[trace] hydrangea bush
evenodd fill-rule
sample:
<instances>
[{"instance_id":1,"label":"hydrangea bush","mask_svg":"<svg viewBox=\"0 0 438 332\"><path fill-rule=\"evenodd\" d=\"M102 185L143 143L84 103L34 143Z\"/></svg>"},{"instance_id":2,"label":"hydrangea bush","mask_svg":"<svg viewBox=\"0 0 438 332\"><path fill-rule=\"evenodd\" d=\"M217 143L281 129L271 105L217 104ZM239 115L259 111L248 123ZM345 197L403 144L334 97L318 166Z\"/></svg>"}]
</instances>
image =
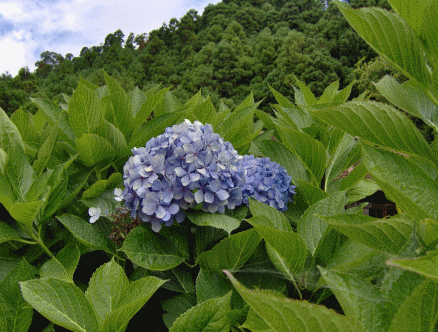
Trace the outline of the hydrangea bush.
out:
<instances>
[{"instance_id":1,"label":"hydrangea bush","mask_svg":"<svg viewBox=\"0 0 438 332\"><path fill-rule=\"evenodd\" d=\"M240 156L231 144L214 132L210 124L203 125L198 121L191 122L186 119L183 123L166 128L164 133L149 140L144 147L132 149L134 156L130 157L124 168L125 188L122 195L126 205L131 211L131 218L139 217L142 221L151 223L153 231L158 232L163 223L170 227L174 221L181 223L185 217L184 210L201 205L203 211L213 213L225 213L225 207L232 210L243 202L248 205L248 197L252 197L281 211L286 211L288 202L292 200L295 186L291 185L292 177L288 176L284 168L266 158L254 158L254 156Z\"/></svg>"},{"instance_id":2,"label":"hydrangea bush","mask_svg":"<svg viewBox=\"0 0 438 332\"><path fill-rule=\"evenodd\" d=\"M28 115L21 108L9 118L0 108L0 207L8 212L0 222L0 331L53 331L58 325L74 332L131 331L147 320L159 331L325 331L329 327L338 331L435 331L438 327L437 245L438 241L438 143L428 144L413 123L394 106L367 100L366 93L348 102L352 83L339 92L339 81L333 82L318 98L298 79L294 103L271 88L277 102L273 116L258 111L252 93L232 111L220 104L219 111L199 93L180 105L166 88L126 93L117 82L105 73L106 86L98 87L82 79L72 96L65 96L67 104L59 105L44 99L31 99L39 108L39 114ZM437 130L438 94L437 1L416 3L390 0L394 13L377 8L351 9L346 3L335 1L339 9L356 31L385 59L410 79L401 85L388 76L375 85L393 105L415 116ZM380 188L397 204L398 215L380 219L363 215L362 206L347 208ZM357 167L343 179L338 175L353 164Z\"/></svg>"}]
</instances>

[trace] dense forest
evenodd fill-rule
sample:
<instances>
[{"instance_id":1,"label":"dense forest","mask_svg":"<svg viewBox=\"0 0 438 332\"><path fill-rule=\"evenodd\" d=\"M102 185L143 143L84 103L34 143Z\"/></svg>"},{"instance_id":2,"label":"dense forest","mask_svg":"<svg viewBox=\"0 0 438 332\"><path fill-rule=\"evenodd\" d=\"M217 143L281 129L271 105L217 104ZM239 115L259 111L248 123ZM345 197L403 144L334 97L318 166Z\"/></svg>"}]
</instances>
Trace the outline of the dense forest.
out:
<instances>
[{"instance_id":1,"label":"dense forest","mask_svg":"<svg viewBox=\"0 0 438 332\"><path fill-rule=\"evenodd\" d=\"M33 114L37 109L30 101L29 97L39 97L62 101L62 93L71 94L80 76L100 86L104 84L102 69L119 81L126 90L130 91L136 86L145 90L160 83L164 86L173 86L172 93L183 102L201 89L204 95L209 95L216 107L221 99L228 107L238 104L252 91L257 100L264 99L259 108L268 112L274 100L267 84L293 101L294 75L309 86L315 95L319 96L330 83L339 79L341 89L355 80L351 97L357 96L367 89L372 91L371 99L383 100L371 83L390 73L401 83L407 78L396 72L376 54L350 26L332 1L312 0L224 0L217 4L207 6L201 16L192 8L180 19L173 18L156 30L136 36L131 32L126 39L121 29L109 34L99 46L83 47L78 57L70 53L64 55L49 51L43 52L34 72L30 72L27 67L21 68L16 77L3 73L0 77L0 107L10 115L21 106ZM390 9L387 0L346 0L354 8L373 6ZM423 133L428 141L434 140L430 132L424 129ZM420 130L424 125L421 120L413 119Z\"/></svg>"}]
</instances>

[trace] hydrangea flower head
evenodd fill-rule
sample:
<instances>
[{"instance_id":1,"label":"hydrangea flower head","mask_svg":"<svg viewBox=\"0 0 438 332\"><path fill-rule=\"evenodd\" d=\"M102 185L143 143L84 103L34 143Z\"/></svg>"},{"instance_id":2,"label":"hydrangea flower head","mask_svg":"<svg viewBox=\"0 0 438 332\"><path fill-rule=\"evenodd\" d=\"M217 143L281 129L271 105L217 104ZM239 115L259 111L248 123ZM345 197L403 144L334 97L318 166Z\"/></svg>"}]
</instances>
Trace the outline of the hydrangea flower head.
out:
<instances>
[{"instance_id":1,"label":"hydrangea flower head","mask_svg":"<svg viewBox=\"0 0 438 332\"><path fill-rule=\"evenodd\" d=\"M125 189L122 194L126 206L131 209L131 218L139 217L142 221L151 223L154 231L158 232L164 222L168 226L172 225L173 221L182 222L185 217L183 210L202 204L202 210L209 212L225 213L225 206L232 208L242 204L242 187L245 182L243 166L239 166L239 161L242 157L238 155L232 144L223 140L218 134L214 133L211 124L202 125L198 120L193 123L186 119L183 123L166 128L165 133L149 140L144 147L132 149L134 156L130 157L124 167L124 181Z\"/></svg>"},{"instance_id":2,"label":"hydrangea flower head","mask_svg":"<svg viewBox=\"0 0 438 332\"><path fill-rule=\"evenodd\" d=\"M239 164L244 167L245 173L246 183L243 188L242 192L243 196L243 201L247 206L249 203L248 197L253 198L283 212L287 210L287 204L293 200L293 195L297 193L293 190L297 187L291 184L292 177L289 176L284 168L275 162L271 162L269 158L256 158L252 155L246 155L240 160Z\"/></svg>"}]
</instances>

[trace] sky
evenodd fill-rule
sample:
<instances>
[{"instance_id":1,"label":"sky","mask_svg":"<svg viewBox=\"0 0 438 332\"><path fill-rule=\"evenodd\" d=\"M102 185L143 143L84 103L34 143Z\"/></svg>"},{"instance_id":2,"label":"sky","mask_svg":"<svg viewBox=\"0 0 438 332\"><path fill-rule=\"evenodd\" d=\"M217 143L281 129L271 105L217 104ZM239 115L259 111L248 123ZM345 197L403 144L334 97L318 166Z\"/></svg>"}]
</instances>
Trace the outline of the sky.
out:
<instances>
[{"instance_id":1,"label":"sky","mask_svg":"<svg viewBox=\"0 0 438 332\"><path fill-rule=\"evenodd\" d=\"M27 66L31 72L35 70L35 62L41 60L40 54L46 51L56 52L64 56L68 53L78 56L83 47L99 46L108 34L113 33L119 29L124 33L126 39L131 31L135 36L161 27L164 21L167 25L172 17L179 19L193 8L201 15L204 9L209 3L216 4L222 0L133 0L129 1L123 0L0 0L0 74L8 72L14 77L20 68Z\"/></svg>"}]
</instances>

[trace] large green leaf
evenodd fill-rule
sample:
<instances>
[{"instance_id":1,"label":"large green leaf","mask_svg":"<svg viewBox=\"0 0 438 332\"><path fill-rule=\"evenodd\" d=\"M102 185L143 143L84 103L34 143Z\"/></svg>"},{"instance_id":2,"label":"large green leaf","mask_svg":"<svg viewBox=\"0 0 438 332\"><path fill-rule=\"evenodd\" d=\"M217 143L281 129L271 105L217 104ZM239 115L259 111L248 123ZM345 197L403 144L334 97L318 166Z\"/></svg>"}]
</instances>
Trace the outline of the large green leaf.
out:
<instances>
[{"instance_id":1,"label":"large green leaf","mask_svg":"<svg viewBox=\"0 0 438 332\"><path fill-rule=\"evenodd\" d=\"M232 112L230 116L221 123L215 127L215 132L217 133L227 141L233 142L233 138L237 135L243 130L248 130L246 126L247 126L249 122L253 120L255 110L260 103L260 102L256 103L256 104L239 109Z\"/></svg>"},{"instance_id":2,"label":"large green leaf","mask_svg":"<svg viewBox=\"0 0 438 332\"><path fill-rule=\"evenodd\" d=\"M413 161L413 157L404 157L396 153L372 147L366 144L362 144L364 155L364 162L372 177L379 185L388 197L393 201L404 211L414 219L419 220L429 217L435 219L438 217L438 202L435 198L438 194L438 185L423 168Z\"/></svg>"},{"instance_id":3,"label":"large green leaf","mask_svg":"<svg viewBox=\"0 0 438 332\"><path fill-rule=\"evenodd\" d=\"M321 242L321 240L326 232L329 225L317 217L315 215L323 215L328 216L340 214L344 210L345 200L345 192L339 192L338 194L322 199L307 209L301 218L298 225L297 232L302 237L306 244L307 248L313 255L316 251Z\"/></svg>"},{"instance_id":4,"label":"large green leaf","mask_svg":"<svg viewBox=\"0 0 438 332\"><path fill-rule=\"evenodd\" d=\"M122 132L126 140L129 141L131 137L133 120L134 117L131 108L131 102L129 97L118 82L114 79L104 72L105 79L109 94L105 99L111 101L113 107L112 109L114 112L111 122Z\"/></svg>"},{"instance_id":5,"label":"large green leaf","mask_svg":"<svg viewBox=\"0 0 438 332\"><path fill-rule=\"evenodd\" d=\"M65 214L59 217L56 217L72 234L79 241L89 247L95 250L102 250L112 255L115 255L115 247L113 243L100 232L99 232L95 226L74 215Z\"/></svg>"},{"instance_id":6,"label":"large green leaf","mask_svg":"<svg viewBox=\"0 0 438 332\"><path fill-rule=\"evenodd\" d=\"M6 154L10 154L10 143L11 141L15 142L20 145L24 151L24 144L21 136L19 131L16 126L9 118L2 108L0 108L0 147Z\"/></svg>"},{"instance_id":7,"label":"large green leaf","mask_svg":"<svg viewBox=\"0 0 438 332\"><path fill-rule=\"evenodd\" d=\"M92 166L104 160L108 161L112 161L115 156L115 151L110 142L96 134L85 134L80 138L76 138L76 147L79 154L86 166Z\"/></svg>"},{"instance_id":8,"label":"large green leaf","mask_svg":"<svg viewBox=\"0 0 438 332\"><path fill-rule=\"evenodd\" d=\"M275 292L263 290L251 291L242 286L228 271L223 271L231 281L233 285L250 307L269 327L271 331L299 331L308 332L331 331L342 331L361 332L365 330L357 323L322 306L311 304L307 302L288 299Z\"/></svg>"},{"instance_id":9,"label":"large green leaf","mask_svg":"<svg viewBox=\"0 0 438 332\"><path fill-rule=\"evenodd\" d=\"M11 227L7 224L2 222L0 222L0 243L7 242L13 240L19 240L21 239L18 233Z\"/></svg>"},{"instance_id":10,"label":"large green leaf","mask_svg":"<svg viewBox=\"0 0 438 332\"><path fill-rule=\"evenodd\" d=\"M162 308L166 312L163 316L163 320L167 328L170 329L176 319L188 310L193 307L197 304L196 298L196 294L192 292L192 293L181 294L161 302Z\"/></svg>"},{"instance_id":11,"label":"large green leaf","mask_svg":"<svg viewBox=\"0 0 438 332\"><path fill-rule=\"evenodd\" d=\"M101 101L96 92L86 87L83 83L79 82L77 87L72 95L68 106L69 120L71 127L75 134L76 138L81 138L85 134L89 134L103 122L103 110Z\"/></svg>"},{"instance_id":12,"label":"large green leaf","mask_svg":"<svg viewBox=\"0 0 438 332\"><path fill-rule=\"evenodd\" d=\"M436 1L430 0L423 1L416 3L408 2L401 0L390 0L389 2L396 13L400 15L414 30L419 39L422 43L428 57L431 61L438 62L438 47L435 42L438 38L437 29L438 31L438 25L435 18L438 16L438 5Z\"/></svg>"},{"instance_id":13,"label":"large green leaf","mask_svg":"<svg viewBox=\"0 0 438 332\"><path fill-rule=\"evenodd\" d=\"M202 103L198 105L193 109L193 113L200 122L204 124L210 124L212 119L216 113L216 110L209 97L207 97L207 99Z\"/></svg>"},{"instance_id":14,"label":"large green leaf","mask_svg":"<svg viewBox=\"0 0 438 332\"><path fill-rule=\"evenodd\" d=\"M0 332L27 332L31 323L33 314L33 310L30 306L24 299L20 291L19 282L28 280L33 278L31 266L27 263L25 259L23 259L10 269L7 269L7 264L3 261L1 262L2 272L6 271L6 275L0 281Z\"/></svg>"},{"instance_id":15,"label":"large green leaf","mask_svg":"<svg viewBox=\"0 0 438 332\"><path fill-rule=\"evenodd\" d=\"M74 146L75 138L75 133L71 126L69 122L69 118L66 113L61 110L57 105L48 100L40 98L30 98L32 102L36 104L39 109L45 116L45 118L51 126L57 126L61 132L60 137L65 139L70 145ZM41 119L39 123L43 122Z\"/></svg>"},{"instance_id":16,"label":"large green leaf","mask_svg":"<svg viewBox=\"0 0 438 332\"><path fill-rule=\"evenodd\" d=\"M82 291L72 283L56 279L48 278L42 278L22 282L20 283L23 296L27 302L45 317L56 324L76 332L82 332L99 331L99 327L98 322L93 310Z\"/></svg>"},{"instance_id":17,"label":"large green leaf","mask_svg":"<svg viewBox=\"0 0 438 332\"><path fill-rule=\"evenodd\" d=\"M41 200L33 202L19 203L15 203L9 211L10 214L29 235L33 234L33 222L45 205L48 192L46 192L45 197Z\"/></svg>"},{"instance_id":18,"label":"large green leaf","mask_svg":"<svg viewBox=\"0 0 438 332\"><path fill-rule=\"evenodd\" d=\"M397 267L420 274L434 280L436 282L438 282L438 250L434 250L423 256L415 258L397 259L392 259L387 262L388 265Z\"/></svg>"},{"instance_id":19,"label":"large green leaf","mask_svg":"<svg viewBox=\"0 0 438 332\"><path fill-rule=\"evenodd\" d=\"M157 271L164 271L175 267L182 263L184 259L175 245L169 240L144 227L137 227L129 233L124 242L121 251L125 252L129 259L141 266L150 270Z\"/></svg>"},{"instance_id":20,"label":"large green leaf","mask_svg":"<svg viewBox=\"0 0 438 332\"><path fill-rule=\"evenodd\" d=\"M394 317L390 326L388 332L428 331L436 331L436 319L438 312L438 283L427 279L421 285L417 287L401 306Z\"/></svg>"},{"instance_id":21,"label":"large green leaf","mask_svg":"<svg viewBox=\"0 0 438 332\"><path fill-rule=\"evenodd\" d=\"M254 225L254 227L263 238L266 244L267 252L271 261L277 269L283 273L288 279L294 282L295 279L293 275L302 272L307 255L307 249L303 240L299 234L285 231L281 231L271 227L262 225Z\"/></svg>"},{"instance_id":22,"label":"large green leaf","mask_svg":"<svg viewBox=\"0 0 438 332\"><path fill-rule=\"evenodd\" d=\"M93 308L100 325L103 325L103 323L108 314L117 309L117 305L124 294L129 284L128 278L127 278L123 269L123 268L112 260L111 261L99 267L93 274L90 280L88 289L85 293L85 296Z\"/></svg>"},{"instance_id":23,"label":"large green leaf","mask_svg":"<svg viewBox=\"0 0 438 332\"><path fill-rule=\"evenodd\" d=\"M392 217L389 219L378 219L364 215L359 215L341 214L343 215L323 216L315 215L331 225L335 229L349 237L372 248L388 252L394 254L398 254L406 243L412 233L413 221L404 217Z\"/></svg>"},{"instance_id":24,"label":"large green leaf","mask_svg":"<svg viewBox=\"0 0 438 332\"><path fill-rule=\"evenodd\" d=\"M295 77L296 82L298 86L303 97L304 97L305 103L301 103L304 105L310 106L317 103L317 99L316 98L310 89L310 88L305 85L305 84ZM299 103L298 100L297 103Z\"/></svg>"},{"instance_id":25,"label":"large green leaf","mask_svg":"<svg viewBox=\"0 0 438 332\"><path fill-rule=\"evenodd\" d=\"M306 167L300 158L287 149L284 145L279 142L267 140L252 142L249 153L260 156L265 157L269 157L271 161L275 162L279 164L286 169L288 175L292 177L292 181L295 185L299 179L310 183L312 178L312 174L306 169Z\"/></svg>"},{"instance_id":26,"label":"large green leaf","mask_svg":"<svg viewBox=\"0 0 438 332\"><path fill-rule=\"evenodd\" d=\"M386 332L390 324L390 320L388 316L387 304L385 300L379 293L376 287L366 280L354 275L336 272L325 269L321 267L318 267L323 278L334 294L339 302L346 316L351 318L360 323L366 331L381 332Z\"/></svg>"},{"instance_id":27,"label":"large green leaf","mask_svg":"<svg viewBox=\"0 0 438 332\"><path fill-rule=\"evenodd\" d=\"M41 139L40 134L35 126L33 120L33 116L29 112L25 112L21 107L11 115L10 120L14 123L18 130L23 140L30 143L33 142L38 144L41 143Z\"/></svg>"},{"instance_id":28,"label":"large green leaf","mask_svg":"<svg viewBox=\"0 0 438 332\"><path fill-rule=\"evenodd\" d=\"M325 147L321 142L302 132L292 130L282 126L277 126L282 142L289 150L298 155L307 167L307 169L311 171L315 178L315 184L317 185L320 183L326 167L326 158Z\"/></svg>"},{"instance_id":29,"label":"large green leaf","mask_svg":"<svg viewBox=\"0 0 438 332\"><path fill-rule=\"evenodd\" d=\"M170 328L170 332L191 331L198 332L206 331L229 332L230 328L230 321L229 319L231 292L229 292L222 297L208 300L191 308L175 320L172 327Z\"/></svg>"},{"instance_id":30,"label":"large green leaf","mask_svg":"<svg viewBox=\"0 0 438 332\"><path fill-rule=\"evenodd\" d=\"M51 130L49 135L44 142L38 151L38 156L36 160L34 162L32 166L37 176L41 174L45 169L54 148L55 144L58 134L58 128L54 126Z\"/></svg>"},{"instance_id":31,"label":"large green leaf","mask_svg":"<svg viewBox=\"0 0 438 332\"><path fill-rule=\"evenodd\" d=\"M80 251L76 246L72 245L68 245L60 250L56 256L47 262L42 265L39 270L40 276L42 278L54 278L66 281L67 282L73 283L73 275L76 269L80 256Z\"/></svg>"},{"instance_id":32,"label":"large green leaf","mask_svg":"<svg viewBox=\"0 0 438 332\"><path fill-rule=\"evenodd\" d=\"M199 264L202 269L219 272L223 269L229 269L236 272L250 257L256 248L261 239L260 235L256 231L255 229L250 229L233 235L223 240L209 251L203 252L199 257Z\"/></svg>"},{"instance_id":33,"label":"large green leaf","mask_svg":"<svg viewBox=\"0 0 438 332\"><path fill-rule=\"evenodd\" d=\"M183 293L189 293L194 292L195 286L193 281L192 276L188 271L183 269L185 266L179 266L170 270L162 271L152 271L151 275L159 278L163 280L167 280L163 287L164 288L173 291Z\"/></svg>"},{"instance_id":34,"label":"large green leaf","mask_svg":"<svg viewBox=\"0 0 438 332\"><path fill-rule=\"evenodd\" d=\"M415 32L409 24L399 16L386 10L377 7L373 8L352 9L347 5L339 1L336 1L338 8L350 24L363 39L380 55L394 66L405 75L418 81L427 89L429 85L429 75L426 63L426 59L423 55L423 48L416 36Z\"/></svg>"},{"instance_id":35,"label":"large green leaf","mask_svg":"<svg viewBox=\"0 0 438 332\"><path fill-rule=\"evenodd\" d=\"M221 229L215 227L205 226L203 227L196 227L195 239L196 253L197 258L210 244L210 243L215 242L221 240L227 236L227 232Z\"/></svg>"},{"instance_id":36,"label":"large green leaf","mask_svg":"<svg viewBox=\"0 0 438 332\"><path fill-rule=\"evenodd\" d=\"M411 121L404 115L390 106L380 103L370 101L366 102L362 101L351 101L335 108L328 108L321 110L312 112L316 117L341 130L345 131L353 136L358 136L362 139L379 146L396 150L410 155L414 154L425 157L430 160L434 160L434 157L429 146L424 138Z\"/></svg>"},{"instance_id":37,"label":"large green leaf","mask_svg":"<svg viewBox=\"0 0 438 332\"><path fill-rule=\"evenodd\" d=\"M119 300L115 305L116 309L107 315L102 327L102 331L115 332L124 332L130 320L144 305L157 290L165 281L159 279L154 277L149 276L130 283L125 292L120 296Z\"/></svg>"},{"instance_id":38,"label":"large green leaf","mask_svg":"<svg viewBox=\"0 0 438 332\"><path fill-rule=\"evenodd\" d=\"M115 150L115 155L120 158L121 157L126 157L124 151L126 151L127 145L125 138L120 130L116 128L113 124L104 119L100 126L95 129L95 133L101 137L107 140Z\"/></svg>"},{"instance_id":39,"label":"large green leaf","mask_svg":"<svg viewBox=\"0 0 438 332\"><path fill-rule=\"evenodd\" d=\"M197 211L191 212L185 212L190 221L199 226L211 226L216 228L225 230L229 234L240 226L239 220L224 214L215 213L215 214L208 213Z\"/></svg>"},{"instance_id":40,"label":"large green leaf","mask_svg":"<svg viewBox=\"0 0 438 332\"><path fill-rule=\"evenodd\" d=\"M273 227L281 231L292 231L292 227L286 217L281 212L274 208L266 204L248 197L250 210L253 217L259 217L263 216L270 220Z\"/></svg>"}]
</instances>

